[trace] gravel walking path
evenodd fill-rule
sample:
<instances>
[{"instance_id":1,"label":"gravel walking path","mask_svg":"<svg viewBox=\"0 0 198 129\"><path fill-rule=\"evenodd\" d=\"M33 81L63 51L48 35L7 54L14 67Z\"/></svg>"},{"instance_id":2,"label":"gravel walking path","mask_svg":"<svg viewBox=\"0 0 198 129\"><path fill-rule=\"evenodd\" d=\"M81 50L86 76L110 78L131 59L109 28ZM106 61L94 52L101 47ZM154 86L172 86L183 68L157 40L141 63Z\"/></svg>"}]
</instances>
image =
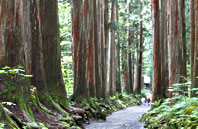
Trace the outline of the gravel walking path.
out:
<instances>
[{"instance_id":1,"label":"gravel walking path","mask_svg":"<svg viewBox=\"0 0 198 129\"><path fill-rule=\"evenodd\" d=\"M85 128L88 129L144 129L144 123L138 121L139 116L143 114L149 110L150 108L151 107L143 106L132 106L134 107L129 107L123 110L122 110L112 113L112 115L108 116L106 121L102 122L94 122L88 125L85 125Z\"/></svg>"}]
</instances>

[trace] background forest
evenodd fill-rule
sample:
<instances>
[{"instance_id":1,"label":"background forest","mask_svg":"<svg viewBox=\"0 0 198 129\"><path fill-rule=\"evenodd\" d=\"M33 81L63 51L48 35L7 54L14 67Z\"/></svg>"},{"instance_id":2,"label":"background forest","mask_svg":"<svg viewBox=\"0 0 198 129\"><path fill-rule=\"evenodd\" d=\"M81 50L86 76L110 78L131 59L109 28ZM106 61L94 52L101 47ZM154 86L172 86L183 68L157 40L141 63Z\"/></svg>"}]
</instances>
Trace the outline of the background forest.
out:
<instances>
[{"instance_id":1,"label":"background forest","mask_svg":"<svg viewBox=\"0 0 198 129\"><path fill-rule=\"evenodd\" d=\"M30 1L14 0L0 0L0 114L0 128L84 128L82 123L89 123L89 119L106 120L107 115L117 110L136 105L141 104L141 97L150 98L150 92L152 92L152 102L151 110L139 118L146 123L145 128L191 128L193 129L198 127L198 100L197 96L198 80L197 50L198 36L198 8L198 1L194 0L101 0L34 0Z\"/></svg>"},{"instance_id":2,"label":"background forest","mask_svg":"<svg viewBox=\"0 0 198 129\"><path fill-rule=\"evenodd\" d=\"M149 0L147 0L140 2L139 0L135 1L129 1L121 0L119 1L108 1L108 6L104 13L105 14L109 14L106 19L105 23L101 23L101 27L102 26L109 29L103 30L108 32L106 39L109 44L115 44L114 48L111 49L110 45L103 46L105 50L104 55L104 67L113 67L108 65L112 64L109 61L113 58L112 61L113 65L115 62L116 67L111 70L117 73L112 73L112 78L116 78L117 82L112 82L118 89L112 89L119 92L121 91L131 93L134 91L137 93L141 93L141 89L140 84L143 88L144 82L143 78L145 75L148 79L147 83L152 83L153 70L152 57L152 32L151 9L151 4ZM71 1L67 1L59 0L59 17L60 23L62 58L62 62L64 74L64 79L66 83L67 90L69 97L73 91L72 86L73 88L72 59L72 30L71 7ZM105 71L105 77L110 74L109 71ZM111 56L110 52L115 53L115 57L109 57ZM104 3L100 2L98 8L102 9L100 6ZM93 19L96 18L92 14ZM87 6L88 10L89 10L89 5ZM112 6L116 6L113 9ZM102 20L101 18L97 20ZM101 31L100 33L105 33ZM101 65L101 62L98 63ZM99 14L97 15L103 15ZM98 12L99 13L103 12Z\"/></svg>"}]
</instances>

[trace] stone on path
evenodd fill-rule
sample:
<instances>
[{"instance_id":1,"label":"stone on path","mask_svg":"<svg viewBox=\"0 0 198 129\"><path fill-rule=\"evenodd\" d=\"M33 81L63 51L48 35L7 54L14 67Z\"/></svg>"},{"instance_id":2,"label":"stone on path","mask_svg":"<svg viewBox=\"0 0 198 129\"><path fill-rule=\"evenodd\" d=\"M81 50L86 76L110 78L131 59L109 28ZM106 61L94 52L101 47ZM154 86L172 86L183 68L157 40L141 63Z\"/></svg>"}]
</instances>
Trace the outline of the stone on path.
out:
<instances>
[{"instance_id":1,"label":"stone on path","mask_svg":"<svg viewBox=\"0 0 198 129\"><path fill-rule=\"evenodd\" d=\"M144 129L144 123L138 121L140 115L144 114L146 112L150 109L150 107L144 106L132 106L134 107L129 107L123 110L122 110L112 113L112 115L108 116L106 121L102 122L94 122L89 125L85 125L85 129Z\"/></svg>"}]
</instances>

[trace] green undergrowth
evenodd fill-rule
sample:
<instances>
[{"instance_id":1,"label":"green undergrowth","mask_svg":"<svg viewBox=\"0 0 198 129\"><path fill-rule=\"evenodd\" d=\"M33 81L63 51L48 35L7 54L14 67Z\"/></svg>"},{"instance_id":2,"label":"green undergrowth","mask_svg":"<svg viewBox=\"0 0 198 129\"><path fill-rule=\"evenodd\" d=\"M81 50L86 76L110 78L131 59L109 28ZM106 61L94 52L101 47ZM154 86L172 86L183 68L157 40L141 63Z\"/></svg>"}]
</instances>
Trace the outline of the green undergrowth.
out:
<instances>
[{"instance_id":1,"label":"green undergrowth","mask_svg":"<svg viewBox=\"0 0 198 129\"><path fill-rule=\"evenodd\" d=\"M198 129L198 98L190 98L185 96L179 95L177 96L172 97L174 98L162 100L157 101L152 104L152 109L147 113L146 113L142 116L140 118L141 121L145 121L145 128L152 129Z\"/></svg>"},{"instance_id":2,"label":"green undergrowth","mask_svg":"<svg viewBox=\"0 0 198 129\"><path fill-rule=\"evenodd\" d=\"M115 96L109 97L108 98L104 100L104 99L91 98L85 99L85 100L81 102L80 107L86 111L88 117L93 119L100 120L106 120L107 115L120 109L123 109L127 107L137 105L142 103L140 101L141 95L136 95L124 93L123 94L117 93Z\"/></svg>"}]
</instances>

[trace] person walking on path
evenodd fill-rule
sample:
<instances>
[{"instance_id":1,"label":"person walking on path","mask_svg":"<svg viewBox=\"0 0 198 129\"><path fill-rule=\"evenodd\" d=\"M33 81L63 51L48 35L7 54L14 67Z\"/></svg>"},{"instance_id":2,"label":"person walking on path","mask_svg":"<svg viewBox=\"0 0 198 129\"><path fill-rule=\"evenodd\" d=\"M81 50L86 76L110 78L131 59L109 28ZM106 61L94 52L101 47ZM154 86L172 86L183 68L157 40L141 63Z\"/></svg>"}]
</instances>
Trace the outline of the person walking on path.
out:
<instances>
[{"instance_id":1,"label":"person walking on path","mask_svg":"<svg viewBox=\"0 0 198 129\"><path fill-rule=\"evenodd\" d=\"M149 107L150 105L151 99L149 98L147 99L148 105Z\"/></svg>"},{"instance_id":2,"label":"person walking on path","mask_svg":"<svg viewBox=\"0 0 198 129\"><path fill-rule=\"evenodd\" d=\"M141 99L142 104L145 106L146 100L144 97Z\"/></svg>"}]
</instances>

